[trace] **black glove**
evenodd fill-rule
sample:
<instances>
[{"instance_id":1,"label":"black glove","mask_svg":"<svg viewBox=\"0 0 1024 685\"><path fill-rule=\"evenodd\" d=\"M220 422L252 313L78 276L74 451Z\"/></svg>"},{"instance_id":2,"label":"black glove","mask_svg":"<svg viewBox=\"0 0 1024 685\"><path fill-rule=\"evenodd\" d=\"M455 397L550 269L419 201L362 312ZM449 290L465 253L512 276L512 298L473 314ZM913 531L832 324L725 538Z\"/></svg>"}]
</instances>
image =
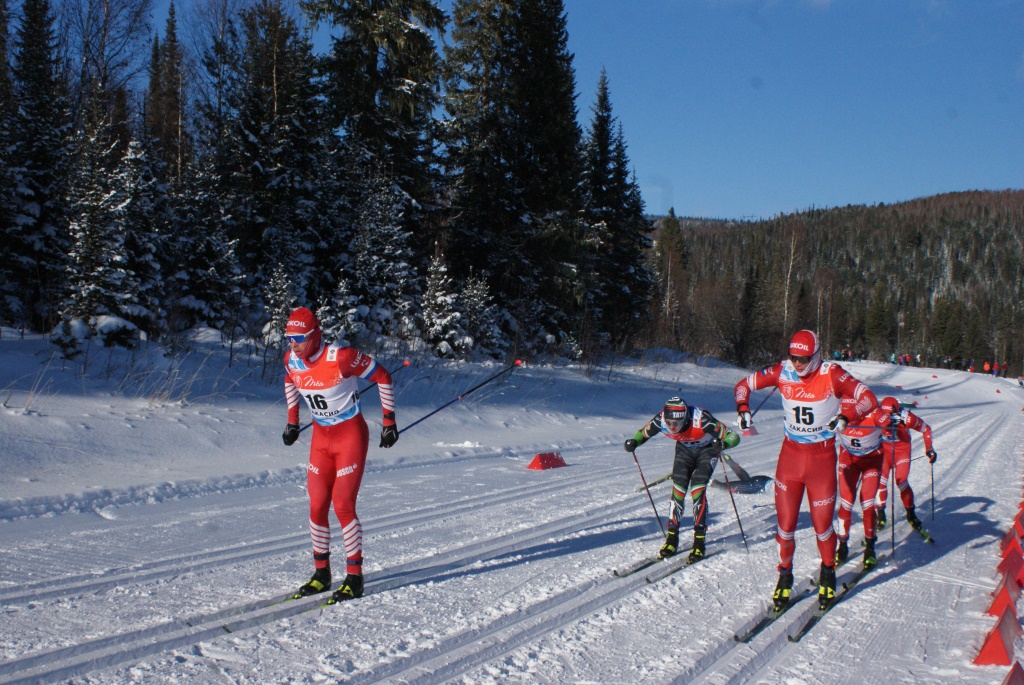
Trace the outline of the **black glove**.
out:
<instances>
[{"instance_id":1,"label":"black glove","mask_svg":"<svg viewBox=\"0 0 1024 685\"><path fill-rule=\"evenodd\" d=\"M891 426L895 427L900 425L904 423L901 413L894 413L890 415L890 422Z\"/></svg>"},{"instance_id":2,"label":"black glove","mask_svg":"<svg viewBox=\"0 0 1024 685\"><path fill-rule=\"evenodd\" d=\"M934 449L930 449L926 451L926 456L928 457L929 463L934 463L937 458L937 454Z\"/></svg>"},{"instance_id":3,"label":"black glove","mask_svg":"<svg viewBox=\"0 0 1024 685\"><path fill-rule=\"evenodd\" d=\"M637 448L639 446L637 440L630 438L625 441L624 446L625 451L630 452L634 452Z\"/></svg>"},{"instance_id":4,"label":"black glove","mask_svg":"<svg viewBox=\"0 0 1024 685\"><path fill-rule=\"evenodd\" d=\"M300 428L298 424L294 424L288 423L282 435L283 442L286 446L290 446L296 442L299 436Z\"/></svg>"},{"instance_id":5,"label":"black glove","mask_svg":"<svg viewBox=\"0 0 1024 685\"><path fill-rule=\"evenodd\" d=\"M384 448L390 448L398 441L399 437L397 426L395 422L395 416L394 412L389 412L384 415L385 421L391 421L390 425L383 425L381 433L381 438L379 447Z\"/></svg>"},{"instance_id":6,"label":"black glove","mask_svg":"<svg viewBox=\"0 0 1024 685\"><path fill-rule=\"evenodd\" d=\"M848 419L840 413L835 416L828 422L827 426L829 430L839 433L843 432L849 423Z\"/></svg>"},{"instance_id":7,"label":"black glove","mask_svg":"<svg viewBox=\"0 0 1024 685\"><path fill-rule=\"evenodd\" d=\"M751 427L752 423L752 417L750 411L739 411L738 414L739 418L738 423L740 430L747 430Z\"/></svg>"}]
</instances>

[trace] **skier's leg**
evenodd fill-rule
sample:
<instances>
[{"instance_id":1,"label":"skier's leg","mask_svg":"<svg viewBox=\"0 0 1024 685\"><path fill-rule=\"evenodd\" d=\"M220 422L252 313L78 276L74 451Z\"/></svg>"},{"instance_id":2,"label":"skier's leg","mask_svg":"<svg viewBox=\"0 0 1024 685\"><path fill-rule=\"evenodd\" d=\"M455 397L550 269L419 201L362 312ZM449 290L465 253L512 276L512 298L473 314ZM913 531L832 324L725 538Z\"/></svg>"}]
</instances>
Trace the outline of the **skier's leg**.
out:
<instances>
[{"instance_id":1,"label":"skier's leg","mask_svg":"<svg viewBox=\"0 0 1024 685\"><path fill-rule=\"evenodd\" d=\"M307 487L310 503L309 527L314 557L315 569L329 568L331 534L329 516L331 505L331 495L335 479L334 459L329 454L329 438L326 427L314 424L311 441L309 464L307 470Z\"/></svg>"},{"instance_id":2,"label":"skier's leg","mask_svg":"<svg viewBox=\"0 0 1024 685\"><path fill-rule=\"evenodd\" d=\"M347 564L347 574L362 575L362 528L356 513L356 501L364 470L368 448L368 428L361 414L332 428L332 450L336 472L332 495L335 511L343 533Z\"/></svg>"},{"instance_id":3,"label":"skier's leg","mask_svg":"<svg viewBox=\"0 0 1024 685\"><path fill-rule=\"evenodd\" d=\"M877 456L863 458L864 466L861 477L861 489L860 494L865 538L876 538L876 496L881 475L882 456Z\"/></svg>"}]
</instances>

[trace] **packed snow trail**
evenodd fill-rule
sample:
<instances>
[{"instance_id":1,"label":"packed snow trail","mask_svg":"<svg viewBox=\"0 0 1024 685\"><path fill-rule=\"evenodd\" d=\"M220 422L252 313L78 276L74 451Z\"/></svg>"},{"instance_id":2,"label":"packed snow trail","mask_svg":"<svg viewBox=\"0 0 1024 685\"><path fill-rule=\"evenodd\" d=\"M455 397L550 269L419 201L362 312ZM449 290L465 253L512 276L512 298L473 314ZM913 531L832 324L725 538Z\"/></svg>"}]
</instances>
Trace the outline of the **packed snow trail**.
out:
<instances>
[{"instance_id":1,"label":"packed snow trail","mask_svg":"<svg viewBox=\"0 0 1024 685\"><path fill-rule=\"evenodd\" d=\"M621 367L604 379L586 378L573 368L524 368L493 394L442 413L399 442L393 454L372 454L359 503L366 539L367 595L358 600L311 611L324 596L276 604L310 574L307 506L297 452L278 447L284 462L230 451L231 429L246 446L264 422L267 445L280 440L280 422L214 406L195 412L168 407L144 422L127 415L110 396L60 398L40 415L0 415L0 421L77 421L113 433L129 425L123 453L109 453L129 471L170 449L180 473L210 473L210 453L192 456L174 448L181 422L194 434L215 426L224 442L225 475L149 488L144 479L75 501L83 477L67 450L34 453L39 471L64 487L51 500L58 514L26 517L24 501L0 500L0 510L16 514L0 524L0 540L8 561L0 572L4 628L0 643L0 682L124 683L331 681L351 683L644 682L855 682L1000 683L1005 671L970 665L992 620L983 614L994 588L999 544L1020 502L1023 392L1008 382L976 375L866 363L849 366L877 392L921 402L915 411L932 425L939 459L935 467L936 517L931 521L928 462L921 459L910 470L919 515L938 541L928 546L905 522L898 502L895 530L881 530L877 548L886 558L796 644L786 639L817 606L812 594L746 645L733 638L767 606L777 573L772 494L735 495L748 544L746 552L726 491L710 490L709 558L650 584L644 571L621 579L611 573L657 553L662 538L623 441L674 393L731 418L731 386L745 372L676 362ZM771 474L782 436L778 402L770 399L755 420L760 433L729 452L752 475ZM797 532L796 576L803 583L817 578L817 550L805 510ZM653 440L636 453L646 471L662 475L671 468L670 442ZM398 404L409 417L423 414L444 390L423 398L399 384ZM537 472L524 469L535 452L560 450L570 467ZM246 482L243 466L251 460L254 475L276 467L278 476ZM670 485L651 489L662 515L666 513ZM686 518L680 554L664 563L683 566L689 542ZM466 378L451 377L449 387L466 386ZM862 529L856 508L854 542ZM48 501L37 493L33 512Z\"/></svg>"}]
</instances>

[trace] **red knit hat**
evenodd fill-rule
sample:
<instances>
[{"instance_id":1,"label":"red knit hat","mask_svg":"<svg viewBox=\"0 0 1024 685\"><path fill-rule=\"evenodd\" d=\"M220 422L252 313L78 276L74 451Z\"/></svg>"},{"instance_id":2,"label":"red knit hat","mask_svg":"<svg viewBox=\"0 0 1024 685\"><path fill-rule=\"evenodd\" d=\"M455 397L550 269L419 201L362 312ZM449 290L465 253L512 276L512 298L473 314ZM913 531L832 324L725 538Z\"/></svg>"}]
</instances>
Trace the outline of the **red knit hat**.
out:
<instances>
[{"instance_id":1,"label":"red knit hat","mask_svg":"<svg viewBox=\"0 0 1024 685\"><path fill-rule=\"evenodd\" d=\"M318 351L321 345L322 337L319 321L311 310L305 307L300 307L295 309L290 313L285 330L285 335L306 335L308 344L300 356L305 359Z\"/></svg>"},{"instance_id":2,"label":"red knit hat","mask_svg":"<svg viewBox=\"0 0 1024 685\"><path fill-rule=\"evenodd\" d=\"M797 356L802 356L811 357L819 351L819 344L817 335L813 331L807 330L800 330L793 335L789 347L789 354Z\"/></svg>"},{"instance_id":3,"label":"red knit hat","mask_svg":"<svg viewBox=\"0 0 1024 685\"><path fill-rule=\"evenodd\" d=\"M309 309L305 307L300 307L293 310L289 316L285 331L286 335L307 335L319 328L319 323L314 313Z\"/></svg>"},{"instance_id":4,"label":"red knit hat","mask_svg":"<svg viewBox=\"0 0 1024 685\"><path fill-rule=\"evenodd\" d=\"M805 378L817 370L821 362L819 342L816 334L812 331L806 329L798 331L792 336L789 347L789 354L793 356L809 357L810 361L803 371L798 373L798 377Z\"/></svg>"}]
</instances>

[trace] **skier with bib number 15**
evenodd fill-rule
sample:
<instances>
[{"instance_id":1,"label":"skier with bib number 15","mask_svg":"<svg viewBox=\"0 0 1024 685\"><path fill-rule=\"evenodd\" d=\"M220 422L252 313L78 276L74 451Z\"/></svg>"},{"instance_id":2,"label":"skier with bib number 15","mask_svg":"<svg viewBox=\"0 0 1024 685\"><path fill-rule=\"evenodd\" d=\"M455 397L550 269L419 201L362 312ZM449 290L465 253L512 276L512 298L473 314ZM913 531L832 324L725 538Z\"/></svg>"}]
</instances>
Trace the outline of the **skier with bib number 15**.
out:
<instances>
[{"instance_id":1,"label":"skier with bib number 15","mask_svg":"<svg viewBox=\"0 0 1024 685\"><path fill-rule=\"evenodd\" d=\"M752 423L749 402L752 391L776 386L780 391L784 413L784 437L776 468L774 493L777 521L776 541L779 547L779 578L773 597L776 610L781 611L788 605L793 585L793 561L795 550L795 534L801 502L806 491L821 562L818 591L819 607L825 610L835 598L835 567L836 538L833 526L837 489L835 434L874 409L879 404L871 390L836 363L822 361L818 336L811 330L800 330L791 337L788 358L753 373L737 382L734 389L740 428L746 430ZM850 398L854 401L845 409L841 403L842 398Z\"/></svg>"},{"instance_id":2,"label":"skier with bib number 15","mask_svg":"<svg viewBox=\"0 0 1024 685\"><path fill-rule=\"evenodd\" d=\"M688 563L695 563L705 556L706 525L708 516L706 490L724 446L730 448L739 444L740 438L705 409L687 404L679 397L671 397L661 411L624 443L625 450L632 453L648 440L660 433L676 442L672 473L671 515L667 527L666 540L659 552L661 559L676 555L679 545L679 529L688 488L692 500L694 537Z\"/></svg>"}]
</instances>

